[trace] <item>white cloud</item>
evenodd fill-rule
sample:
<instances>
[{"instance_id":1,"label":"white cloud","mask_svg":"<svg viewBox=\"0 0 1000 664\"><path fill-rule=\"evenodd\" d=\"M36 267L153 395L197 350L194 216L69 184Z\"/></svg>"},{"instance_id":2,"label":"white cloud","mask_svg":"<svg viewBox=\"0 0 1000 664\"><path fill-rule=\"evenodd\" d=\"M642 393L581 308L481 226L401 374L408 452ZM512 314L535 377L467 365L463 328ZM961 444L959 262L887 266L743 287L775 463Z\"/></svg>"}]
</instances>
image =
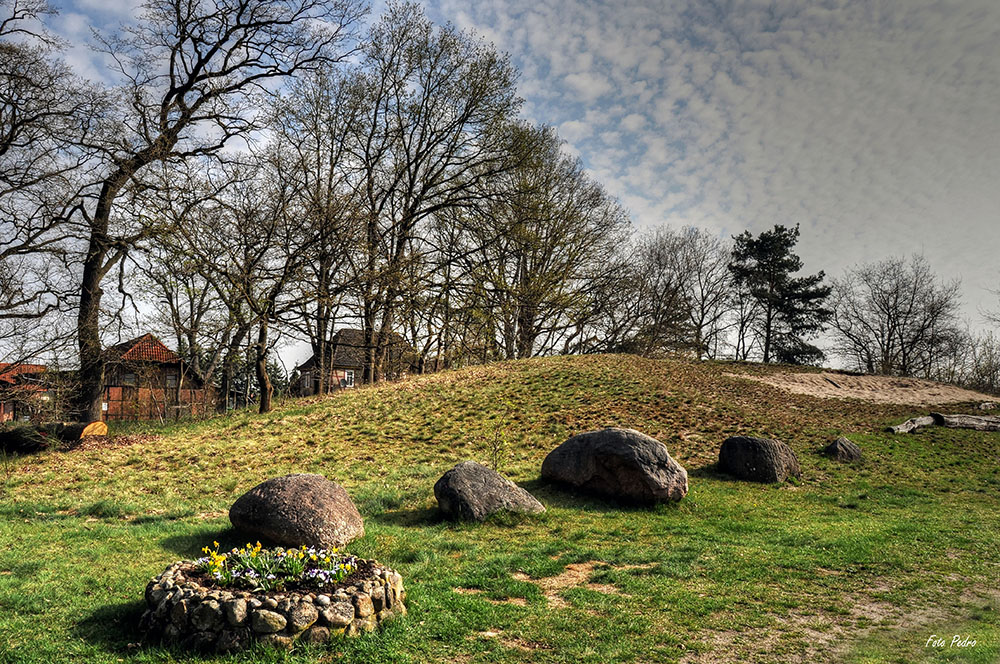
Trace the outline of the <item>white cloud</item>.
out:
<instances>
[{"instance_id":1,"label":"white cloud","mask_svg":"<svg viewBox=\"0 0 1000 664\"><path fill-rule=\"evenodd\" d=\"M1000 283L1000 186L1000 3L982 0L943 5L932 0L910 0L885 3L834 1L804 5L787 1L710 5L696 0L640 3L507 0L470 6L460 0L431 0L432 10L444 19L461 10L467 25L487 30L524 71L522 89L537 120L559 126L595 175L630 208L637 225L696 223L725 234L802 223L799 250L809 270L824 269L833 276L855 263L923 251L942 277L964 279L968 316L976 318L976 303L993 301L982 287Z\"/></svg>"}]
</instances>

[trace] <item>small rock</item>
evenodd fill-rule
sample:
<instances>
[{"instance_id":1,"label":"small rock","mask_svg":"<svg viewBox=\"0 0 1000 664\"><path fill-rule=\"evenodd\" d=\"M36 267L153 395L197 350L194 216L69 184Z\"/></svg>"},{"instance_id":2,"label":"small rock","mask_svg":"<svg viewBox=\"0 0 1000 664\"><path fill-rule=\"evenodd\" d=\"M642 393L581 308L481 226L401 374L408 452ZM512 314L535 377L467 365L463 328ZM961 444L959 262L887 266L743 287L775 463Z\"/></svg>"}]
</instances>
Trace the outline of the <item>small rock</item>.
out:
<instances>
[{"instance_id":1,"label":"small rock","mask_svg":"<svg viewBox=\"0 0 1000 664\"><path fill-rule=\"evenodd\" d=\"M330 605L331 601L329 596L325 595L318 595L315 599L315 605L322 607L326 607Z\"/></svg>"},{"instance_id":2,"label":"small rock","mask_svg":"<svg viewBox=\"0 0 1000 664\"><path fill-rule=\"evenodd\" d=\"M330 630L326 627L315 625L306 630L299 638L300 641L311 644L320 644L328 642L330 640L331 636Z\"/></svg>"},{"instance_id":3,"label":"small rock","mask_svg":"<svg viewBox=\"0 0 1000 664\"><path fill-rule=\"evenodd\" d=\"M179 628L183 629L187 626L188 610L188 600L181 600L173 605L170 615L171 622Z\"/></svg>"},{"instance_id":4,"label":"small rock","mask_svg":"<svg viewBox=\"0 0 1000 664\"><path fill-rule=\"evenodd\" d=\"M291 650L294 645L294 639L288 636L271 633L260 637L259 641L263 644L276 648L284 650Z\"/></svg>"},{"instance_id":5,"label":"small rock","mask_svg":"<svg viewBox=\"0 0 1000 664\"><path fill-rule=\"evenodd\" d=\"M354 596L353 600L356 612L356 616L359 618L369 618L374 612L374 607L371 598L365 594L359 594Z\"/></svg>"},{"instance_id":6,"label":"small rock","mask_svg":"<svg viewBox=\"0 0 1000 664\"><path fill-rule=\"evenodd\" d=\"M330 603L330 606L321 611L321 616L326 625L335 628L342 628L348 626L354 618L355 614L355 610L351 603L343 601Z\"/></svg>"},{"instance_id":7,"label":"small rock","mask_svg":"<svg viewBox=\"0 0 1000 664\"><path fill-rule=\"evenodd\" d=\"M216 643L216 651L222 654L236 652L245 649L249 643L250 639L250 635L248 631L244 629L242 630L225 630L220 633Z\"/></svg>"},{"instance_id":8,"label":"small rock","mask_svg":"<svg viewBox=\"0 0 1000 664\"><path fill-rule=\"evenodd\" d=\"M838 461L847 462L859 461L862 457L862 452L859 446L845 437L840 437L824 448L823 453L828 456Z\"/></svg>"},{"instance_id":9,"label":"small rock","mask_svg":"<svg viewBox=\"0 0 1000 664\"><path fill-rule=\"evenodd\" d=\"M247 602L244 598L231 600L224 605L224 609L226 620L230 626L241 626L245 621L248 613Z\"/></svg>"},{"instance_id":10,"label":"small rock","mask_svg":"<svg viewBox=\"0 0 1000 664\"><path fill-rule=\"evenodd\" d=\"M280 631L285 628L287 621L284 615L268 610L260 609L254 611L252 615L252 627L255 632L263 634L268 634Z\"/></svg>"},{"instance_id":11,"label":"small rock","mask_svg":"<svg viewBox=\"0 0 1000 664\"><path fill-rule=\"evenodd\" d=\"M207 631L212 631L217 629L223 623L223 613L217 601L209 599L202 602L192 611L191 618L191 624L196 630Z\"/></svg>"},{"instance_id":12,"label":"small rock","mask_svg":"<svg viewBox=\"0 0 1000 664\"><path fill-rule=\"evenodd\" d=\"M270 609L275 609L278 607L278 603L277 599L273 598L266 598L263 603L264 606Z\"/></svg>"},{"instance_id":13,"label":"small rock","mask_svg":"<svg viewBox=\"0 0 1000 664\"><path fill-rule=\"evenodd\" d=\"M309 603L302 602L293 606L288 613L288 630L293 633L297 633L305 630L314 624L317 620L319 615L316 607Z\"/></svg>"},{"instance_id":14,"label":"small rock","mask_svg":"<svg viewBox=\"0 0 1000 664\"><path fill-rule=\"evenodd\" d=\"M213 650L215 647L217 636L216 632L206 631L199 631L190 635L186 641L186 646L190 649L203 652Z\"/></svg>"},{"instance_id":15,"label":"small rock","mask_svg":"<svg viewBox=\"0 0 1000 664\"><path fill-rule=\"evenodd\" d=\"M372 589L370 596L373 606L374 612L377 613L383 609L385 605L385 586L379 585Z\"/></svg>"},{"instance_id":16,"label":"small rock","mask_svg":"<svg viewBox=\"0 0 1000 664\"><path fill-rule=\"evenodd\" d=\"M377 626L375 615L370 615L363 618L358 618L353 621L351 625L351 629L352 633L357 634L369 633L375 630Z\"/></svg>"}]
</instances>

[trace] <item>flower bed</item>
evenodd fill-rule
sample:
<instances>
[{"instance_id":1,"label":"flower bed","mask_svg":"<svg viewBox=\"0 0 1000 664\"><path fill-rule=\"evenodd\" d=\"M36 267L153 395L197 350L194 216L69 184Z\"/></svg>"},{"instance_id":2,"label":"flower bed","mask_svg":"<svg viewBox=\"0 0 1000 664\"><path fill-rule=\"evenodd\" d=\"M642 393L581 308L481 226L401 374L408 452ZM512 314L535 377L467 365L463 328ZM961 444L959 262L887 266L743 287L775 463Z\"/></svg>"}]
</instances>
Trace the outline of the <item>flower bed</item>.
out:
<instances>
[{"instance_id":1,"label":"flower bed","mask_svg":"<svg viewBox=\"0 0 1000 664\"><path fill-rule=\"evenodd\" d=\"M312 550L261 550L259 545L221 554L207 549L208 556L197 561L182 561L169 566L160 576L152 578L145 590L146 610L140 627L152 637L194 649L226 652L242 650L257 640L290 649L296 641L323 643L338 635L354 636L374 630L384 621L394 616L405 615L405 593L400 575L377 562Z\"/></svg>"}]
</instances>

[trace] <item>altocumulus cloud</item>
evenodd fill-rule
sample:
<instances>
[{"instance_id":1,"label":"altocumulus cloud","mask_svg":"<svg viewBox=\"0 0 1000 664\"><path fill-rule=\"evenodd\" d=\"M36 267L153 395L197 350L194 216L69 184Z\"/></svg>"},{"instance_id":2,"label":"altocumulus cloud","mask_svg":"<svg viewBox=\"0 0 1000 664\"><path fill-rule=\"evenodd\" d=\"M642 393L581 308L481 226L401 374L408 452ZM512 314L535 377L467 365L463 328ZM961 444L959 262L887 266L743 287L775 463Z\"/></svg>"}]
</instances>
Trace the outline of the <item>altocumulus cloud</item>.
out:
<instances>
[{"instance_id":1,"label":"altocumulus cloud","mask_svg":"<svg viewBox=\"0 0 1000 664\"><path fill-rule=\"evenodd\" d=\"M509 53L521 70L526 118L555 126L595 176L628 206L639 226L696 224L728 236L747 228L757 232L777 223L803 226L800 251L809 269L839 274L845 267L895 254L924 253L941 276L963 280L968 316L977 319L976 307L995 306L997 300L984 289L1000 284L1000 5L995 0L862 2L717 2L690 0L638 3L555 0L499 0L471 3L460 0L429 0L430 15L477 31Z\"/></svg>"}]
</instances>

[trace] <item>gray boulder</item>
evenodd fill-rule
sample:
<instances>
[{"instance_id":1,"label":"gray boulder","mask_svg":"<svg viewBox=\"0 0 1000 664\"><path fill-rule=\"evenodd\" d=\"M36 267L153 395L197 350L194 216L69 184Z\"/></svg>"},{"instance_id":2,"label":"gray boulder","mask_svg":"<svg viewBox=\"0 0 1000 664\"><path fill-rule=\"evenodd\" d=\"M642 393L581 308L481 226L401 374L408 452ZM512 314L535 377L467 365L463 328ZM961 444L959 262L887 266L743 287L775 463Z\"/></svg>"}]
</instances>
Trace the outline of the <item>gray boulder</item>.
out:
<instances>
[{"instance_id":1,"label":"gray boulder","mask_svg":"<svg viewBox=\"0 0 1000 664\"><path fill-rule=\"evenodd\" d=\"M790 476L798 478L801 474L799 464L794 453L788 445L777 440L738 436L727 439L723 444L720 450L718 467L720 471L744 480L767 483L783 482Z\"/></svg>"},{"instance_id":2,"label":"gray boulder","mask_svg":"<svg viewBox=\"0 0 1000 664\"><path fill-rule=\"evenodd\" d=\"M840 437L824 448L823 453L828 456L838 461L847 462L859 461L862 457L862 453L860 447L856 444L845 437Z\"/></svg>"},{"instance_id":3,"label":"gray boulder","mask_svg":"<svg viewBox=\"0 0 1000 664\"><path fill-rule=\"evenodd\" d=\"M460 520L483 521L491 515L503 511L531 514L545 512L544 506L528 492L493 470L473 461L464 461L445 473L434 485L434 493L442 512L451 518Z\"/></svg>"},{"instance_id":4,"label":"gray boulder","mask_svg":"<svg viewBox=\"0 0 1000 664\"><path fill-rule=\"evenodd\" d=\"M603 430L583 433L570 438L547 455L541 467L542 477L626 502L651 503L678 501L684 497L688 490L687 471L670 456L665 445L659 441L635 430L623 428L607 428Z\"/></svg>"},{"instance_id":5,"label":"gray boulder","mask_svg":"<svg viewBox=\"0 0 1000 664\"><path fill-rule=\"evenodd\" d=\"M303 545L326 548L341 547L365 533L362 518L346 491L339 485L320 475L312 474L293 474L268 480L258 485L239 498L230 509L229 516L234 527L253 537L270 540L281 545L296 547Z\"/></svg>"}]
</instances>

